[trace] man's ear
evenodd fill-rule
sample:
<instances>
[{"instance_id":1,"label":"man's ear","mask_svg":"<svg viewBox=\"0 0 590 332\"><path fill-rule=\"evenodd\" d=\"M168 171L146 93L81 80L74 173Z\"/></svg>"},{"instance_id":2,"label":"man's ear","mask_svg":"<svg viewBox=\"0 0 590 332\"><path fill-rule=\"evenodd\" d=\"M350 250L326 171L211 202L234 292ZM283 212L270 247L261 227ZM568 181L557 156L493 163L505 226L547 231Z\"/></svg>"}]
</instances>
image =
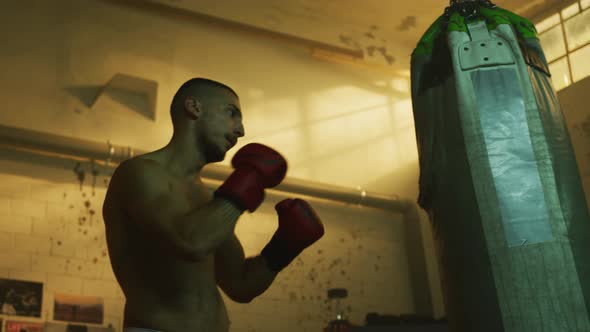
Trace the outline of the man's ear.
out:
<instances>
[{"instance_id":1,"label":"man's ear","mask_svg":"<svg viewBox=\"0 0 590 332\"><path fill-rule=\"evenodd\" d=\"M197 119L201 116L203 112L202 107L202 103L195 97L187 97L185 100L184 105L184 109L188 114L190 117L196 120Z\"/></svg>"}]
</instances>

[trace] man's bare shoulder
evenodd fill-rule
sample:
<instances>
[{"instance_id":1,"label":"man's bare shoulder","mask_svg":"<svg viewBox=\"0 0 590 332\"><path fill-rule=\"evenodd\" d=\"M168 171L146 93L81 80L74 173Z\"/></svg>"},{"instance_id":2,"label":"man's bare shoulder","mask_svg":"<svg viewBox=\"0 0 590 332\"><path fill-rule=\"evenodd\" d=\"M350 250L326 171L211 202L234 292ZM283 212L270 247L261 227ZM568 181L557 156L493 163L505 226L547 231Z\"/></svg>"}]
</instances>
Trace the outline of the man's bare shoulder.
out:
<instances>
[{"instance_id":1,"label":"man's bare shoulder","mask_svg":"<svg viewBox=\"0 0 590 332\"><path fill-rule=\"evenodd\" d=\"M167 170L159 162L138 158L127 160L118 166L111 179L103 207L103 213L107 223L109 218L116 223L130 223L150 230L156 233L162 233L175 234L177 225L174 221L187 212L189 208L184 201L180 198L182 194Z\"/></svg>"},{"instance_id":2,"label":"man's bare shoulder","mask_svg":"<svg viewBox=\"0 0 590 332\"><path fill-rule=\"evenodd\" d=\"M155 160L150 158L135 157L121 162L115 170L111 179L112 183L117 186L122 185L127 185L131 182L149 178L147 177L157 175L159 179L168 174L161 164Z\"/></svg>"},{"instance_id":3,"label":"man's bare shoulder","mask_svg":"<svg viewBox=\"0 0 590 332\"><path fill-rule=\"evenodd\" d=\"M123 161L119 164L113 173L107 189L104 205L105 209L111 207L117 209L121 206L126 204L126 198L132 197L137 194L149 194L146 191L162 190L162 186L157 184L167 178L167 173L163 167L154 160L137 157ZM153 181L153 179L159 179L159 181Z\"/></svg>"},{"instance_id":4,"label":"man's bare shoulder","mask_svg":"<svg viewBox=\"0 0 590 332\"><path fill-rule=\"evenodd\" d=\"M138 156L126 160L120 163L116 170L123 170L149 168L153 171L158 171L165 172L165 171L160 162L159 163L156 159L142 156Z\"/></svg>"}]
</instances>

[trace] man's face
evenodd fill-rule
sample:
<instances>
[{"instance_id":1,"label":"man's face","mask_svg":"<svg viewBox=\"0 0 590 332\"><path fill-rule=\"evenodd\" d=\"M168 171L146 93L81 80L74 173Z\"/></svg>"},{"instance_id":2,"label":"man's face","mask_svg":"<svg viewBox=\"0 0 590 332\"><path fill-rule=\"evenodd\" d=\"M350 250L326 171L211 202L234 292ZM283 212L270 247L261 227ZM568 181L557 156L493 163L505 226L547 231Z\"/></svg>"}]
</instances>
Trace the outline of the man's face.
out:
<instances>
[{"instance_id":1,"label":"man's face","mask_svg":"<svg viewBox=\"0 0 590 332\"><path fill-rule=\"evenodd\" d=\"M203 138L205 154L209 162L215 162L222 161L225 157L226 152L236 144L238 138L244 136L244 131L240 104L238 98L230 92L223 89L216 89L204 106L206 109L205 114L203 119L205 123L202 139Z\"/></svg>"}]
</instances>

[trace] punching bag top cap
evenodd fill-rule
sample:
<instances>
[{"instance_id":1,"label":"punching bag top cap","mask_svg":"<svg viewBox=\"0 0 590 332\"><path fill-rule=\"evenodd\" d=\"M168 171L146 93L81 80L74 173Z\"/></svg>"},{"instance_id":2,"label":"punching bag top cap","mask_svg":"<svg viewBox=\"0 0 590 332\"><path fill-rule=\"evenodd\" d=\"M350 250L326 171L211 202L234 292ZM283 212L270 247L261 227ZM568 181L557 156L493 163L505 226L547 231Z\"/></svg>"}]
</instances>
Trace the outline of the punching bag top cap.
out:
<instances>
[{"instance_id":1,"label":"punching bag top cap","mask_svg":"<svg viewBox=\"0 0 590 332\"><path fill-rule=\"evenodd\" d=\"M451 17L454 13L458 13L465 19L470 21L476 19L481 16L480 12L480 8L482 7L490 9L495 9L496 5L489 0L450 0L450 6L445 9L444 14L447 24Z\"/></svg>"},{"instance_id":2,"label":"punching bag top cap","mask_svg":"<svg viewBox=\"0 0 590 332\"><path fill-rule=\"evenodd\" d=\"M428 55L432 54L434 43L440 34L446 34L453 31L467 32L467 24L470 20L477 19L485 20L488 30L494 30L498 25L503 24L511 25L520 37L524 39L538 39L536 28L529 20L511 12L496 6L488 0L451 0L451 6L446 8L444 14L439 17L429 28L422 37L412 55ZM461 12L461 8L466 8L465 17ZM476 13L471 12L476 6Z\"/></svg>"}]
</instances>

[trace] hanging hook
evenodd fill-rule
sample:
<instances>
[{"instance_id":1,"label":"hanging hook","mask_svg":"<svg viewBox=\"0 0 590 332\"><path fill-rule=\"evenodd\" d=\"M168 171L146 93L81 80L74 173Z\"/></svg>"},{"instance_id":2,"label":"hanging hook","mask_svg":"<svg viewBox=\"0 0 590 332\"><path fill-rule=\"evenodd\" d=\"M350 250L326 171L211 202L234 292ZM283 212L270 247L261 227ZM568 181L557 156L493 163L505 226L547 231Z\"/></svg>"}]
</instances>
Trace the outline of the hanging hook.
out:
<instances>
[{"instance_id":1,"label":"hanging hook","mask_svg":"<svg viewBox=\"0 0 590 332\"><path fill-rule=\"evenodd\" d=\"M457 12L467 20L472 20L476 18L480 15L480 7L483 7L491 9L495 9L497 6L489 0L450 0L450 5L446 7L443 15L445 18L445 26L448 24L453 13Z\"/></svg>"}]
</instances>

